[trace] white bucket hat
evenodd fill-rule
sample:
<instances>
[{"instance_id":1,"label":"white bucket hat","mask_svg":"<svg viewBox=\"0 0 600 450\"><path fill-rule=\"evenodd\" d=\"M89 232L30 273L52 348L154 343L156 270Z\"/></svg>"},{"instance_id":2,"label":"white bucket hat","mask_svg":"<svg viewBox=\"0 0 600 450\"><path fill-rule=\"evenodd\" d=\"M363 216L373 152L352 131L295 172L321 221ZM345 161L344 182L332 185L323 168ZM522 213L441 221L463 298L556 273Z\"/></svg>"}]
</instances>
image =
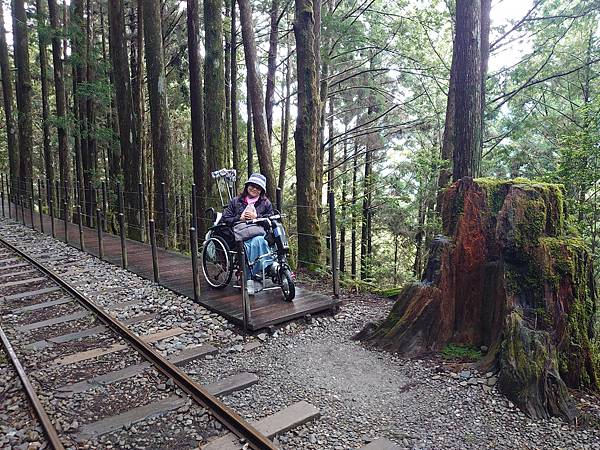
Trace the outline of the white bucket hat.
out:
<instances>
[{"instance_id":1,"label":"white bucket hat","mask_svg":"<svg viewBox=\"0 0 600 450\"><path fill-rule=\"evenodd\" d=\"M250 183L254 184L262 188L263 192L266 192L266 177L263 175L259 173L253 173L246 182L245 185L249 184Z\"/></svg>"}]
</instances>

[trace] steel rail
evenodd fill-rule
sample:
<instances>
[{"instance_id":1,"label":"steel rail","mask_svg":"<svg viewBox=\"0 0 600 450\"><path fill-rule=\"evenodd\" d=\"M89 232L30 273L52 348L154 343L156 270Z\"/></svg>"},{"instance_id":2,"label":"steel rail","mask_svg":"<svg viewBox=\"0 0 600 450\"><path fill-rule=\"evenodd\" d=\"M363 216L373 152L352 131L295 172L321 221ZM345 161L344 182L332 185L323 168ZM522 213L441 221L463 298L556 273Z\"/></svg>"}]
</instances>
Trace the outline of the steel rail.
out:
<instances>
[{"instance_id":1,"label":"steel rail","mask_svg":"<svg viewBox=\"0 0 600 450\"><path fill-rule=\"evenodd\" d=\"M63 450L65 449L58 436L57 430L56 429L50 420L45 410L36 394L34 389L9 340L2 328L0 326L0 337L5 348L18 374L32 406L42 425L42 427L46 436L55 450Z\"/></svg>"},{"instance_id":2,"label":"steel rail","mask_svg":"<svg viewBox=\"0 0 600 450\"><path fill-rule=\"evenodd\" d=\"M198 404L208 409L215 418L231 432L248 443L250 448L257 450L277 450L276 446L271 441L248 422L193 380L184 372L150 347L120 322L112 317L102 308L87 298L84 294L62 279L53 271L47 268L25 252L0 237L0 243L8 247L48 276L81 303L85 307L98 315L103 322L129 342L166 377L170 378Z\"/></svg>"}]
</instances>

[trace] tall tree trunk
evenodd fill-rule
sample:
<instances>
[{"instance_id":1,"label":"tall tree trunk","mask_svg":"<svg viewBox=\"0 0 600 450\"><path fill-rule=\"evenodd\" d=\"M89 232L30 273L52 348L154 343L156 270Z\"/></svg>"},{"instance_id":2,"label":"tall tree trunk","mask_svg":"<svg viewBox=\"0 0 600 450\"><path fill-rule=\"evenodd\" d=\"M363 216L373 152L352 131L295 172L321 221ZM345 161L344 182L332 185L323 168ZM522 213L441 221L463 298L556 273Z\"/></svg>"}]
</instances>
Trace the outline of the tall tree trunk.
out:
<instances>
[{"instance_id":1,"label":"tall tree trunk","mask_svg":"<svg viewBox=\"0 0 600 450\"><path fill-rule=\"evenodd\" d=\"M111 180L115 181L121 179L121 166L120 145L116 145L111 138L107 144L107 152L108 166L105 172L106 182L110 183ZM114 91L114 77L111 63L111 66L108 70L108 84L112 87L111 92L110 106L109 106L106 117L106 127L115 133L119 133L118 120L116 119L115 108L116 101ZM102 34L102 45L103 61L109 60L106 42L104 15L102 5L100 5ZM108 39L110 44L110 34Z\"/></svg>"},{"instance_id":2,"label":"tall tree trunk","mask_svg":"<svg viewBox=\"0 0 600 450\"><path fill-rule=\"evenodd\" d=\"M168 210L161 209L160 219L162 224L165 219L169 224L169 235L174 232L174 217L168 212L173 210L174 192L172 192L172 154L170 146L170 121L168 113L167 85L165 71L161 23L161 3L153 0L145 0L143 8L145 49L151 122L155 186L161 186L162 182L168 195ZM171 236L164 236L165 244L170 244Z\"/></svg>"},{"instance_id":3,"label":"tall tree trunk","mask_svg":"<svg viewBox=\"0 0 600 450\"><path fill-rule=\"evenodd\" d=\"M327 169L328 171L328 192L334 192L335 186L335 175L334 164L335 146L332 144L330 144L328 150L328 165ZM334 109L334 97L329 98L329 117L327 118L328 134L328 138L329 142L333 143L334 129L333 131L334 123L333 125Z\"/></svg>"},{"instance_id":4,"label":"tall tree trunk","mask_svg":"<svg viewBox=\"0 0 600 450\"><path fill-rule=\"evenodd\" d=\"M226 152L225 156L226 166L231 167L231 155L228 147L231 145L231 126L232 120L231 97L232 82L231 61L231 53L232 37L230 29L224 29L225 45L224 54L225 76L225 148ZM227 21L231 21L231 10L235 8L235 0L225 0L225 16Z\"/></svg>"},{"instance_id":5,"label":"tall tree trunk","mask_svg":"<svg viewBox=\"0 0 600 450\"><path fill-rule=\"evenodd\" d=\"M452 164L454 152L454 122L456 95L456 73L457 73L456 41L454 38L452 59L450 73L445 121L441 153L441 158L444 165L440 171L438 182L438 192L436 209L441 212L441 191L446 188L452 178Z\"/></svg>"},{"instance_id":6,"label":"tall tree trunk","mask_svg":"<svg viewBox=\"0 0 600 450\"><path fill-rule=\"evenodd\" d=\"M288 156L289 133L290 123L291 118L290 109L291 97L290 93L291 77L291 59L289 58L290 52L289 35L288 33L287 42L287 53L288 57L286 65L285 85L281 92L285 92L284 108L283 112L282 129L279 175L279 181L278 185L282 190L284 187L285 176Z\"/></svg>"},{"instance_id":7,"label":"tall tree trunk","mask_svg":"<svg viewBox=\"0 0 600 450\"><path fill-rule=\"evenodd\" d=\"M238 79L237 64L237 38L236 15L236 2L233 0L231 10L231 28L230 32L231 38L231 54L230 58L231 70L231 139L233 161L233 167L239 175L241 169L240 164L238 118L237 77Z\"/></svg>"},{"instance_id":8,"label":"tall tree trunk","mask_svg":"<svg viewBox=\"0 0 600 450\"><path fill-rule=\"evenodd\" d=\"M151 185L151 178L148 172L149 168L146 148L145 127L145 113L144 90L144 40L143 25L144 21L143 14L143 0L137 0L136 16L137 18L137 38L136 42L137 54L137 62L135 75L132 72L132 95L134 104L133 108L135 120L135 126L138 136L137 145L139 149L141 164L141 178L142 188L147 199L146 210L152 211L152 197L148 192L152 192ZM147 218L143 218L144 222L143 227L148 227ZM143 203L140 207L144 207Z\"/></svg>"},{"instance_id":9,"label":"tall tree trunk","mask_svg":"<svg viewBox=\"0 0 600 450\"><path fill-rule=\"evenodd\" d=\"M357 273L357 263L356 240L356 236L357 216L358 214L356 206L357 199L358 159L358 147L356 141L354 144L353 168L352 181L352 198L351 202L352 206L351 229L351 275L352 279L356 279Z\"/></svg>"},{"instance_id":10,"label":"tall tree trunk","mask_svg":"<svg viewBox=\"0 0 600 450\"><path fill-rule=\"evenodd\" d=\"M296 42L297 62L298 98L298 112L295 135L297 195L298 210L297 214L298 234L298 257L300 265L309 267L320 262L321 252L319 211L320 196L316 185L317 173L322 168L318 165L319 159L318 136L320 103L318 85L318 57L317 53L318 43L315 28L316 19L312 0L295 0L295 10L294 31Z\"/></svg>"},{"instance_id":11,"label":"tall tree trunk","mask_svg":"<svg viewBox=\"0 0 600 450\"><path fill-rule=\"evenodd\" d=\"M425 232L424 229L426 213L426 209L425 200L419 197L418 220L417 227L417 231L414 238L415 242L415 259L413 265L413 275L417 278L419 278L421 273L422 268L423 240Z\"/></svg>"},{"instance_id":12,"label":"tall tree trunk","mask_svg":"<svg viewBox=\"0 0 600 450\"><path fill-rule=\"evenodd\" d=\"M372 150L370 147L370 143L368 141L365 156L365 162L364 171L363 190L362 213L361 238L361 280L365 280L370 277L370 254L369 249L370 229L369 225L370 221L371 193L372 163Z\"/></svg>"},{"instance_id":13,"label":"tall tree trunk","mask_svg":"<svg viewBox=\"0 0 600 450\"><path fill-rule=\"evenodd\" d=\"M96 208L95 201L95 180L97 172L97 151L96 130L96 112L94 96L89 94L86 99L87 143L87 157L83 159L85 162L84 175L87 184L90 188L89 195L86 196L86 209L90 224L91 225L93 215ZM86 0L86 26L87 30L86 47L87 62L86 63L86 72L85 76L88 84L93 85L95 77L96 65L92 52L94 45L94 28L93 26L94 8L91 0Z\"/></svg>"},{"instance_id":14,"label":"tall tree trunk","mask_svg":"<svg viewBox=\"0 0 600 450\"><path fill-rule=\"evenodd\" d=\"M71 27L70 37L71 41L70 47L73 55L71 59L72 77L73 107L73 115L76 119L76 125L74 128L75 162L76 168L76 180L79 187L79 196L78 201L85 204L86 190L89 186L87 172L88 172L87 129L87 106L84 94L79 92L79 87L85 80L84 72L86 72L87 58L85 50L84 11L83 4L85 0L75 0L71 5L72 10L70 15ZM87 223L89 227L91 216L87 216Z\"/></svg>"},{"instance_id":15,"label":"tall tree trunk","mask_svg":"<svg viewBox=\"0 0 600 450\"><path fill-rule=\"evenodd\" d=\"M398 276L397 278L398 272L398 247L399 247L398 243L399 239L398 240L398 235L394 235L394 273L393 280L394 286L396 286L398 282Z\"/></svg>"},{"instance_id":16,"label":"tall tree trunk","mask_svg":"<svg viewBox=\"0 0 600 450\"><path fill-rule=\"evenodd\" d=\"M138 184L141 180L141 156L139 146L138 133L133 108L133 98L131 86L126 44L123 4L121 0L109 0L109 18L110 48L113 76L116 98L116 104L120 142L120 151L123 165L125 200L127 222L130 226L128 230L131 237L141 240L142 236L138 213L140 206L138 196L133 194L137 192Z\"/></svg>"},{"instance_id":17,"label":"tall tree trunk","mask_svg":"<svg viewBox=\"0 0 600 450\"><path fill-rule=\"evenodd\" d=\"M340 233L339 244L340 248L339 263L339 269L341 273L345 273L346 247L346 223L347 205L346 207L348 181L346 172L347 166L346 162L348 157L347 140L344 140L343 149L343 161L341 169L343 175L341 180L342 184L341 201L341 215L342 219L340 227ZM345 132L348 131L346 127Z\"/></svg>"},{"instance_id":18,"label":"tall tree trunk","mask_svg":"<svg viewBox=\"0 0 600 450\"><path fill-rule=\"evenodd\" d=\"M267 131L270 144L271 143L273 127L273 112L275 85L277 62L278 33L279 17L279 0L272 0L270 10L270 23L269 46L268 54L267 75L265 99L265 106L267 126Z\"/></svg>"},{"instance_id":19,"label":"tall tree trunk","mask_svg":"<svg viewBox=\"0 0 600 450\"><path fill-rule=\"evenodd\" d=\"M456 91L454 151L453 164L453 182L466 176L473 177L478 175L480 166L481 154L481 138L482 128L481 105L481 43L480 38L481 24L481 0L457 0L456 9L456 71Z\"/></svg>"},{"instance_id":20,"label":"tall tree trunk","mask_svg":"<svg viewBox=\"0 0 600 450\"><path fill-rule=\"evenodd\" d=\"M205 104L205 123L211 125L206 128L207 170L211 172L224 167L226 158L225 125L225 90L224 67L223 31L222 14L223 0L204 0L205 52L204 89L206 98L212 99ZM207 192L214 194L216 188L211 178L207 176Z\"/></svg>"},{"instance_id":21,"label":"tall tree trunk","mask_svg":"<svg viewBox=\"0 0 600 450\"><path fill-rule=\"evenodd\" d=\"M205 181L207 176L206 169L206 150L204 136L204 114L202 92L203 94L202 83L200 44L200 20L198 4L198 0L187 0L187 24L189 59L190 89L193 159L193 176L197 191L197 208L196 213L199 220L195 225L199 231L199 236L204 236L205 230L204 213L206 206L206 200Z\"/></svg>"},{"instance_id":22,"label":"tall tree trunk","mask_svg":"<svg viewBox=\"0 0 600 450\"><path fill-rule=\"evenodd\" d=\"M32 89L29 59L29 46L26 14L23 0L12 0L15 65L17 70L16 92L18 115L19 177L22 181L21 192L27 196L31 194L29 181L32 177L33 165L32 107L31 101Z\"/></svg>"},{"instance_id":23,"label":"tall tree trunk","mask_svg":"<svg viewBox=\"0 0 600 450\"><path fill-rule=\"evenodd\" d=\"M276 183L269 139L267 132L262 89L258 72L258 61L255 41L252 23L252 11L248 0L238 0L239 7L245 58L250 89L249 91L252 107L252 114L256 151L261 172L266 177L267 185L267 195L271 198L275 198L275 193Z\"/></svg>"},{"instance_id":24,"label":"tall tree trunk","mask_svg":"<svg viewBox=\"0 0 600 450\"><path fill-rule=\"evenodd\" d=\"M481 56L481 126L480 139L481 143L479 147L480 156L478 157L480 161L483 147L485 124L485 115L486 95L485 97L490 45L489 41L490 27L490 20L491 0L481 0L480 24L481 30L480 46Z\"/></svg>"},{"instance_id":25,"label":"tall tree trunk","mask_svg":"<svg viewBox=\"0 0 600 450\"><path fill-rule=\"evenodd\" d=\"M334 145L330 144L328 150L327 180L327 203L330 207L330 194L334 193L334 152L335 148ZM334 99L332 96L329 100L329 115L326 116L324 107L322 111L322 123L326 117L325 123L327 123L328 135L328 139L330 143L333 142L333 125L334 103ZM326 238L327 248L327 264L330 265L331 242L331 238ZM321 136L323 136L323 128L322 132ZM321 145L322 149L325 146Z\"/></svg>"},{"instance_id":26,"label":"tall tree trunk","mask_svg":"<svg viewBox=\"0 0 600 450\"><path fill-rule=\"evenodd\" d=\"M60 26L60 11L55 0L48 0L48 7L51 29L52 27L52 52L55 94L57 125L58 155L60 180L62 184L70 182L70 162L68 146L68 135L66 111L66 97L63 61L61 55L61 36L63 32Z\"/></svg>"},{"instance_id":27,"label":"tall tree trunk","mask_svg":"<svg viewBox=\"0 0 600 450\"><path fill-rule=\"evenodd\" d=\"M12 74L10 66L4 20L4 10L0 7L0 67L2 80L3 100L7 136L8 158L8 162L11 186L11 191L16 192L18 186L19 170L18 142L17 133L17 122L15 117L13 89L12 82Z\"/></svg>"},{"instance_id":28,"label":"tall tree trunk","mask_svg":"<svg viewBox=\"0 0 600 450\"><path fill-rule=\"evenodd\" d=\"M247 119L246 128L246 132L247 162L247 173L249 178L254 171L253 162L253 141L252 137L253 133L252 121L252 108L250 96L248 93L250 89L248 77L246 77L246 90L247 94L246 103Z\"/></svg>"},{"instance_id":29,"label":"tall tree trunk","mask_svg":"<svg viewBox=\"0 0 600 450\"><path fill-rule=\"evenodd\" d=\"M43 143L43 150L45 173L47 179L53 184L55 178L54 171L53 156L50 144L49 117L49 103L47 67L48 67L47 58L48 33L45 31L47 24L46 8L41 0L36 0L36 8L38 27L39 55L40 71L40 78L42 101L42 121Z\"/></svg>"}]
</instances>

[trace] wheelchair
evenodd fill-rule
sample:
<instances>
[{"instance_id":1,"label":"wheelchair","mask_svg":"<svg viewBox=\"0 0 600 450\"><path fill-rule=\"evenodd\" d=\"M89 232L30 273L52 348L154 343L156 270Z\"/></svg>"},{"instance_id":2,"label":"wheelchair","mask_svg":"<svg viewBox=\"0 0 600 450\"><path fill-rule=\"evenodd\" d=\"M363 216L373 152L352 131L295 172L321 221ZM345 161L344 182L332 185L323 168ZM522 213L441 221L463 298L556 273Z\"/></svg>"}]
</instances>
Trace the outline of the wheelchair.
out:
<instances>
[{"instance_id":1,"label":"wheelchair","mask_svg":"<svg viewBox=\"0 0 600 450\"><path fill-rule=\"evenodd\" d=\"M240 286L241 271L247 269L251 273L254 265L267 258L271 259L272 263L266 271L263 263L258 281L253 279L253 283L259 287L250 293L257 293L263 290L276 289L281 289L285 301L292 302L295 296L295 284L291 269L288 263L289 245L287 236L282 222L283 216L278 213L265 217L243 222L261 225L265 230L265 239L269 246L269 251L251 263L245 255L244 267L240 267L237 246L232 227L220 223L221 213L216 213L211 209L213 216L213 225L207 232L202 249L202 269L205 280L213 289L222 289L229 285L235 272L238 279L237 285L245 290L246 286ZM225 178L226 183L231 184L231 179L235 180L235 174L223 169L212 173L219 186L219 179ZM234 189L227 185L227 192L231 198L234 194Z\"/></svg>"}]
</instances>

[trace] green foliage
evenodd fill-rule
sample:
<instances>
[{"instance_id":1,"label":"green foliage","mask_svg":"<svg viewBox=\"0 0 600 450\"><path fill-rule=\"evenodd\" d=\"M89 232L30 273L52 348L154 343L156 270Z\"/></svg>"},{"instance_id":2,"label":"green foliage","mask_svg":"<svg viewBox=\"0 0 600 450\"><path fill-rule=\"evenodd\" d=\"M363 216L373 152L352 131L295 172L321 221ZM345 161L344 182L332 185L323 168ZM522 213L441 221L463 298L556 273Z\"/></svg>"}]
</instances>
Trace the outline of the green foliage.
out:
<instances>
[{"instance_id":1,"label":"green foliage","mask_svg":"<svg viewBox=\"0 0 600 450\"><path fill-rule=\"evenodd\" d=\"M482 355L480 350L478 350L471 346L467 345L462 345L451 343L444 347L441 352L441 356L445 359L452 360L463 360L470 361L474 362L480 360Z\"/></svg>"}]
</instances>

